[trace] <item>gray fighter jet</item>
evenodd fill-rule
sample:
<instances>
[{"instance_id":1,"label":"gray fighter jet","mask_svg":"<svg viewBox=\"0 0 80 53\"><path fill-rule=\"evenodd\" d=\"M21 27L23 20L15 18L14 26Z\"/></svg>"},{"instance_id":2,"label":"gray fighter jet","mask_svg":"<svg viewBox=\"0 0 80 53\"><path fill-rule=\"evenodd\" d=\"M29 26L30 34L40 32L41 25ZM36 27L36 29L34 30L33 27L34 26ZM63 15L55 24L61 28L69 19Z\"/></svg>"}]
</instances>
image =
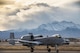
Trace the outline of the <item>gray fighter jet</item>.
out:
<instances>
[{"instance_id":1,"label":"gray fighter jet","mask_svg":"<svg viewBox=\"0 0 80 53\"><path fill-rule=\"evenodd\" d=\"M23 46L27 46L31 48L31 50L29 51L33 52L34 51L34 47L37 45L43 45L47 46L48 53L49 52L52 50L48 47L50 46L55 47L56 53L58 53L59 52L58 47L58 46L67 44L68 45L69 44L69 40L67 39L62 38L59 34L55 34L49 37L47 36L48 37L44 37L41 35L34 36L32 33L29 33L29 35L25 35L20 38L22 39L15 39L14 37L14 33L10 33L10 37L9 42L10 44L15 45L16 40L17 41L23 45Z\"/></svg>"}]
</instances>

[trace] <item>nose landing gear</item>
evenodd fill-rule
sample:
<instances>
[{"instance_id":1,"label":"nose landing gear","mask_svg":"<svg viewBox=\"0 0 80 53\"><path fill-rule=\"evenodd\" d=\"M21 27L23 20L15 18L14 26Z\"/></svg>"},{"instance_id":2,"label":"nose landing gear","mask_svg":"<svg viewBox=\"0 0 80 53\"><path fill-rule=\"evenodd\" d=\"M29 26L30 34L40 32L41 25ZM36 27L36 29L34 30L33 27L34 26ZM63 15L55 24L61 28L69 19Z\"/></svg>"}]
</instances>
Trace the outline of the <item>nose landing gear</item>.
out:
<instances>
[{"instance_id":1,"label":"nose landing gear","mask_svg":"<svg viewBox=\"0 0 80 53\"><path fill-rule=\"evenodd\" d=\"M59 53L58 46L59 45L55 45L55 47L56 53Z\"/></svg>"}]
</instances>

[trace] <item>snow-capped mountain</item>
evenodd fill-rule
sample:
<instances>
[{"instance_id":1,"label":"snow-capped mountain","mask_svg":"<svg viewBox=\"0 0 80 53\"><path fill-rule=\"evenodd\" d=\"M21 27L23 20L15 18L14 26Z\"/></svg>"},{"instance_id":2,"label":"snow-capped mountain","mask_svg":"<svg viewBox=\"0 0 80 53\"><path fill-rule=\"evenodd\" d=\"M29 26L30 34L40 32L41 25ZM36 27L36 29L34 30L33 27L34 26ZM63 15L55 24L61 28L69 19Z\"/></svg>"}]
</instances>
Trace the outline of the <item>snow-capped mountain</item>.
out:
<instances>
[{"instance_id":1,"label":"snow-capped mountain","mask_svg":"<svg viewBox=\"0 0 80 53\"><path fill-rule=\"evenodd\" d=\"M56 22L45 24L40 25L38 29L40 28L41 29L51 30L60 31L65 30L67 28L76 28L80 29L80 25L78 24L77 24L70 22L63 21L61 22Z\"/></svg>"},{"instance_id":2,"label":"snow-capped mountain","mask_svg":"<svg viewBox=\"0 0 80 53\"><path fill-rule=\"evenodd\" d=\"M45 36L46 35L60 34L64 37L74 37L78 38L76 37L80 38L80 25L78 24L77 24L70 22L63 21L61 22L54 22L46 24L43 24L41 25L37 28L29 30L26 29L21 31L19 30L20 31L16 30L12 30L4 31L0 31L0 39L5 39L9 38L10 32L14 32L15 33L15 37L19 38L23 35L25 35L29 33L37 34L41 34Z\"/></svg>"}]
</instances>

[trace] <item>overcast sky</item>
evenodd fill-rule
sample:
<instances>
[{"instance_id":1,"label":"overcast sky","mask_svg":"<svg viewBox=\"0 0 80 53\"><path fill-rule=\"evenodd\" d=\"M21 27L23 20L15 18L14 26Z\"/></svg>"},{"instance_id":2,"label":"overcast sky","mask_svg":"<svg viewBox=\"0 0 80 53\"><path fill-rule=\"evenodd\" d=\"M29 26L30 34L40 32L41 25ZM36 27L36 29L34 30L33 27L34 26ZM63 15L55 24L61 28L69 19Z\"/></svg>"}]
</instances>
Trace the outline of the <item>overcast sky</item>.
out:
<instances>
[{"instance_id":1,"label":"overcast sky","mask_svg":"<svg viewBox=\"0 0 80 53\"><path fill-rule=\"evenodd\" d=\"M0 31L8 30L13 29L20 29L18 28L25 29L33 29L38 27L39 25L49 23L56 21L60 22L63 21L67 21L72 22L78 24L80 24L80 9L79 11L80 7L80 1L78 0L0 0Z\"/></svg>"}]
</instances>

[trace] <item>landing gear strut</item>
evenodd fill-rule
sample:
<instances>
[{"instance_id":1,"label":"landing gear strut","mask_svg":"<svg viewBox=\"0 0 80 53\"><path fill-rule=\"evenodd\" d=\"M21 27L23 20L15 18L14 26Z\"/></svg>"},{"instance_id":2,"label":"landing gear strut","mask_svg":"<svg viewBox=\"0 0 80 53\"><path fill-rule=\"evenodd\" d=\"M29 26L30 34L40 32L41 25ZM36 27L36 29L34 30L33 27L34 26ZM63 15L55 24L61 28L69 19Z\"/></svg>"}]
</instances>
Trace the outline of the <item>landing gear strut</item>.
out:
<instances>
[{"instance_id":1,"label":"landing gear strut","mask_svg":"<svg viewBox=\"0 0 80 53\"><path fill-rule=\"evenodd\" d=\"M34 48L32 46L31 48L31 52L34 52Z\"/></svg>"},{"instance_id":2,"label":"landing gear strut","mask_svg":"<svg viewBox=\"0 0 80 53\"><path fill-rule=\"evenodd\" d=\"M51 50L47 44L47 48L48 52L51 52Z\"/></svg>"},{"instance_id":3,"label":"landing gear strut","mask_svg":"<svg viewBox=\"0 0 80 53\"><path fill-rule=\"evenodd\" d=\"M55 47L56 53L59 53L58 46L56 44Z\"/></svg>"}]
</instances>

